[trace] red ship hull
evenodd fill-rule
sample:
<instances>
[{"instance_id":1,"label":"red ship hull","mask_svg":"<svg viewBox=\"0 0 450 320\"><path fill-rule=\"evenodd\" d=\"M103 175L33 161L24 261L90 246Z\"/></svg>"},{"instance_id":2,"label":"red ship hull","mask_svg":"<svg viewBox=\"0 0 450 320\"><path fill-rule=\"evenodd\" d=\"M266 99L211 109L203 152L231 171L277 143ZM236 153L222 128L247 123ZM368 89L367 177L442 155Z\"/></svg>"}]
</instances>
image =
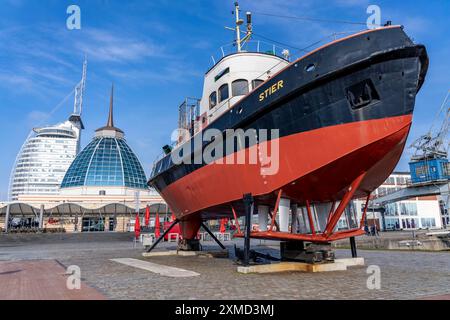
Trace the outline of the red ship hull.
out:
<instances>
[{"instance_id":1,"label":"red ship hull","mask_svg":"<svg viewBox=\"0 0 450 320\"><path fill-rule=\"evenodd\" d=\"M364 197L381 184L395 167L401 155L411 124L411 115L358 122L334 126L283 137L279 139L280 160L279 173L262 177L259 164L210 164L171 184L161 193L174 212L179 212L179 219L192 221L183 229L185 238L192 238L197 232L197 219L215 219L226 216L233 217L229 205L242 199L242 194L251 193L261 203L275 203L276 191L282 189L285 196L302 205L307 200L313 202L330 202L341 199L347 187L363 172L367 173L355 193L354 197ZM240 150L248 154L251 150ZM215 183L210 180L213 176Z\"/></svg>"},{"instance_id":2,"label":"red ship hull","mask_svg":"<svg viewBox=\"0 0 450 320\"><path fill-rule=\"evenodd\" d=\"M315 242L326 242L363 233L360 226L353 225L343 232L336 231L337 222L352 199L364 197L368 200L371 192L387 179L400 159L410 128L416 95L424 81L428 65L428 58L424 47L413 43L399 27L390 27L383 29L362 33L327 45L294 62L238 102L234 107L204 129L217 129L224 133L226 129L279 129L279 136L244 146L210 163L192 164L174 164L170 154L155 164L149 183L159 191L181 223L182 236L186 239L192 239L196 236L202 220L243 216L245 212L242 195L251 194L256 205L267 205L273 209L270 229L251 233L250 237L283 240L305 240ZM310 230L302 234L274 231L280 198L288 198L292 204L307 208ZM277 171L263 176L261 163L231 164L229 158L237 159L240 155L247 159L262 149L271 149L273 144L278 142L279 158L275 157ZM315 231L310 204L330 204L330 211L325 225ZM261 103L258 97L263 90L282 80L284 84L284 93L275 93ZM316 65L314 73L305 72L311 64ZM204 150L193 150L191 156ZM241 111L232 113L233 109Z\"/></svg>"}]
</instances>

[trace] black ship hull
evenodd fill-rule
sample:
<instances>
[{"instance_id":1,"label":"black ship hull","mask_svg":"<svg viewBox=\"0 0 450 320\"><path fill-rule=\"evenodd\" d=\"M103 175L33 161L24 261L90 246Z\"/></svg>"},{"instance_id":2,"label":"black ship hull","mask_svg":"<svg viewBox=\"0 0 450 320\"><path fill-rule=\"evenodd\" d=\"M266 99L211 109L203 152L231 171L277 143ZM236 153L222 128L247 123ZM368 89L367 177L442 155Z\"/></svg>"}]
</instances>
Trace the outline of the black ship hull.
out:
<instances>
[{"instance_id":1,"label":"black ship hull","mask_svg":"<svg viewBox=\"0 0 450 320\"><path fill-rule=\"evenodd\" d=\"M223 149L222 156L229 157L241 153L246 154L263 144L268 144L275 138L279 144L280 158L278 173L268 176L261 175L261 164L244 164L222 165L218 163L195 162L194 154L202 151L213 142L205 141L199 151L192 138L187 143L191 144L192 155L185 155L191 163L175 164L170 154L155 164L149 183L159 191L178 218L184 221L183 236L189 239L196 235L200 220L230 216L230 205L235 206L237 215L242 215L244 210L240 202L243 194L252 193L258 203L272 203L276 197L276 190L283 190L283 195L298 203L340 201L349 185L364 172L364 176L352 197L366 196L383 182L395 167L403 150L411 123L416 96L424 80L428 66L428 57L424 47L413 43L400 27L387 27L381 29L363 32L328 44L297 60L256 88L203 130L200 135L208 129L217 129L225 133L226 129L278 129L277 137L259 138L257 145L245 140L244 145L236 144L234 150Z\"/></svg>"}]
</instances>

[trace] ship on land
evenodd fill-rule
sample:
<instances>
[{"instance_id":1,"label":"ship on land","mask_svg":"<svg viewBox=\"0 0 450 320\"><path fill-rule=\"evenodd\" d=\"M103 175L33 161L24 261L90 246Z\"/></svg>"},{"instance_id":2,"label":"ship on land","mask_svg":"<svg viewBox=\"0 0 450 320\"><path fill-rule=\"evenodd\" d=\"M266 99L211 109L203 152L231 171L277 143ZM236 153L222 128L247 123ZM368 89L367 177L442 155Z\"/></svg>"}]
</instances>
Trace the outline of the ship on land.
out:
<instances>
[{"instance_id":1,"label":"ship on land","mask_svg":"<svg viewBox=\"0 0 450 320\"><path fill-rule=\"evenodd\" d=\"M149 183L162 195L180 223L182 236L187 242L194 240L203 221L228 217L234 219L244 216L249 207L252 214L258 214L258 226L248 234L253 238L323 243L364 234L363 222L371 192L383 183L397 165L405 145L411 125L416 96L424 83L429 62L425 46L414 43L404 30L403 26L390 24L352 34L329 42L292 61L287 50L280 50L275 46L263 51L261 42L251 47L252 27L251 14L247 13L247 24L245 32L236 6L236 52L224 55L205 73L202 99L188 99L180 106L179 129L190 134L180 134L174 146L166 146L164 155L154 163ZM233 139L232 148L226 148L223 142L239 128L244 132L254 132L254 136ZM358 219L351 200L357 198L366 198L362 220ZM276 145L279 151L278 159L261 157L261 151L273 151ZM243 157L248 160L255 151L258 156L256 162L226 161ZM207 161L200 156L206 153L212 157L213 161ZM235 236L245 236L240 228ZM345 228L338 225L344 218Z\"/></svg>"}]
</instances>

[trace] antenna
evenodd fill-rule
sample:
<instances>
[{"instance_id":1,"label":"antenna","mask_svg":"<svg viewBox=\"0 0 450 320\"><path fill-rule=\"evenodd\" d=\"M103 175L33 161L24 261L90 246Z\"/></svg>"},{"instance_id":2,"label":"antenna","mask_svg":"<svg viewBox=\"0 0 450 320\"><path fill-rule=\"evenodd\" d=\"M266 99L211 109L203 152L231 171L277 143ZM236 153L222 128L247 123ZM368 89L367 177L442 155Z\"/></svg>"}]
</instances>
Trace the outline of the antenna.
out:
<instances>
[{"instance_id":1,"label":"antenna","mask_svg":"<svg viewBox=\"0 0 450 320\"><path fill-rule=\"evenodd\" d=\"M242 19L239 19L239 5L237 1L235 3L235 10L236 26L235 31L236 29L236 35L237 51L240 52L241 52L241 48L240 31L240 26L243 22Z\"/></svg>"},{"instance_id":2,"label":"antenna","mask_svg":"<svg viewBox=\"0 0 450 320\"><path fill-rule=\"evenodd\" d=\"M243 44L244 44L249 40L250 40L252 33L252 21L251 12L246 12L247 28L246 33L245 31L245 35L241 40L241 32L240 27L244 22L243 20L239 18L239 11L240 11L238 2L235 2L235 12L231 12L235 14L236 22L236 26L235 28L225 27L226 29L231 30L236 32L236 40L235 40L237 47L237 52L241 52Z\"/></svg>"},{"instance_id":3,"label":"antenna","mask_svg":"<svg viewBox=\"0 0 450 320\"><path fill-rule=\"evenodd\" d=\"M76 115L81 116L82 112L83 100L83 96L85 88L86 77L87 67L87 60L85 55L83 65L82 78L80 82L76 85L75 89L74 102L74 107L73 114Z\"/></svg>"}]
</instances>

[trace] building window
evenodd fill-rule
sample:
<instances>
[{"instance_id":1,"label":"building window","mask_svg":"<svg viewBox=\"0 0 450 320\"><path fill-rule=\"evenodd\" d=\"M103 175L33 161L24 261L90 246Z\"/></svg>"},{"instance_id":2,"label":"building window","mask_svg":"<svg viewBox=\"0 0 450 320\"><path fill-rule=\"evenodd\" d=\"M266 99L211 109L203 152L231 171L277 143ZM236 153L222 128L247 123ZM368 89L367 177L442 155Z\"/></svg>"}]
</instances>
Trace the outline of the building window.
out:
<instances>
[{"instance_id":1,"label":"building window","mask_svg":"<svg viewBox=\"0 0 450 320\"><path fill-rule=\"evenodd\" d=\"M448 162L444 162L443 164L442 162L442 167L443 175L446 176L450 176L450 166Z\"/></svg>"},{"instance_id":2,"label":"building window","mask_svg":"<svg viewBox=\"0 0 450 320\"><path fill-rule=\"evenodd\" d=\"M232 82L232 96L237 96L244 95L248 94L249 91L248 86L248 81L244 79L240 79Z\"/></svg>"},{"instance_id":3,"label":"building window","mask_svg":"<svg viewBox=\"0 0 450 320\"><path fill-rule=\"evenodd\" d=\"M428 228L435 227L436 225L435 219L433 218L421 218L422 229L423 228Z\"/></svg>"},{"instance_id":4,"label":"building window","mask_svg":"<svg viewBox=\"0 0 450 320\"><path fill-rule=\"evenodd\" d=\"M222 77L226 74L230 72L230 68L229 67L221 71L216 75L214 79L216 83L221 77Z\"/></svg>"},{"instance_id":5,"label":"building window","mask_svg":"<svg viewBox=\"0 0 450 320\"><path fill-rule=\"evenodd\" d=\"M415 203L407 203L401 202L403 203L399 203L400 211L401 215L414 216L418 215L417 214L417 204Z\"/></svg>"},{"instance_id":6,"label":"building window","mask_svg":"<svg viewBox=\"0 0 450 320\"><path fill-rule=\"evenodd\" d=\"M395 178L391 176L391 177L388 178L385 182L385 184L392 185L396 184L395 183Z\"/></svg>"},{"instance_id":7,"label":"building window","mask_svg":"<svg viewBox=\"0 0 450 320\"><path fill-rule=\"evenodd\" d=\"M260 84L264 82L264 80L259 79L255 79L253 80L252 81L252 89L254 89L260 85Z\"/></svg>"},{"instance_id":8,"label":"building window","mask_svg":"<svg viewBox=\"0 0 450 320\"><path fill-rule=\"evenodd\" d=\"M85 232L89 232L104 231L105 227L104 225L104 221L102 218L84 217L82 219L82 231Z\"/></svg>"},{"instance_id":9,"label":"building window","mask_svg":"<svg viewBox=\"0 0 450 320\"><path fill-rule=\"evenodd\" d=\"M397 184L404 185L402 184L406 184L406 178L404 177L397 177L396 180L397 180Z\"/></svg>"},{"instance_id":10,"label":"building window","mask_svg":"<svg viewBox=\"0 0 450 320\"><path fill-rule=\"evenodd\" d=\"M385 226L387 230L395 230L400 228L399 218L386 218L385 220L386 226Z\"/></svg>"},{"instance_id":11,"label":"building window","mask_svg":"<svg viewBox=\"0 0 450 320\"><path fill-rule=\"evenodd\" d=\"M385 210L385 216L397 216L397 203L390 203L386 205Z\"/></svg>"},{"instance_id":12,"label":"building window","mask_svg":"<svg viewBox=\"0 0 450 320\"><path fill-rule=\"evenodd\" d=\"M219 103L229 98L229 93L228 84L223 84L219 89Z\"/></svg>"},{"instance_id":13,"label":"building window","mask_svg":"<svg viewBox=\"0 0 450 320\"><path fill-rule=\"evenodd\" d=\"M402 227L405 229L415 229L419 227L419 219L415 218L405 218L407 219L402 219Z\"/></svg>"},{"instance_id":14,"label":"building window","mask_svg":"<svg viewBox=\"0 0 450 320\"><path fill-rule=\"evenodd\" d=\"M379 187L377 190L378 194L378 196L383 196L387 194L387 188L383 187Z\"/></svg>"},{"instance_id":15,"label":"building window","mask_svg":"<svg viewBox=\"0 0 450 320\"><path fill-rule=\"evenodd\" d=\"M209 97L209 108L211 109L217 105L217 94L215 91L211 93Z\"/></svg>"}]
</instances>

